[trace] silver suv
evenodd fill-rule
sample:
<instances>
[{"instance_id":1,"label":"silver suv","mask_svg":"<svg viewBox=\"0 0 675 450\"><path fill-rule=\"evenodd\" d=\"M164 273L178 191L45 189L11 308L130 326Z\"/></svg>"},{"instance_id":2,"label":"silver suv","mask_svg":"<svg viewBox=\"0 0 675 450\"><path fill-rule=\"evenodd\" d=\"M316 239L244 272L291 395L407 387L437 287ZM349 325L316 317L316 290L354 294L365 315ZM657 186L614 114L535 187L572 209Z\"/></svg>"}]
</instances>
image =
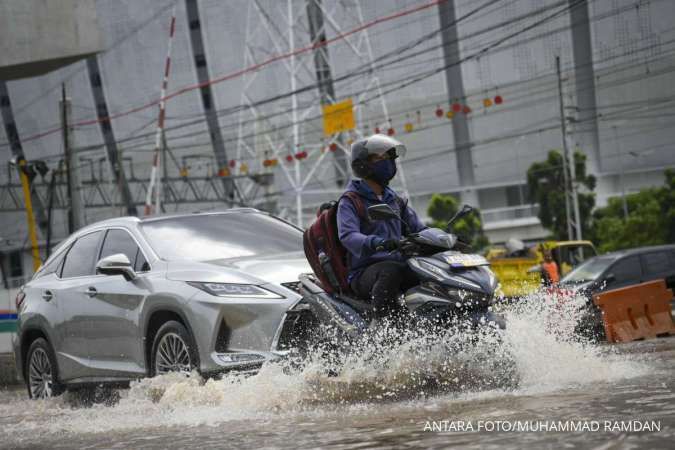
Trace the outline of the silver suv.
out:
<instances>
[{"instance_id":1,"label":"silver suv","mask_svg":"<svg viewBox=\"0 0 675 450\"><path fill-rule=\"evenodd\" d=\"M311 271L302 252L302 233L300 229L272 216L253 209L235 209L220 213L206 213L144 219L129 217L106 220L83 228L63 242L17 296L18 330L13 343L18 373L25 381L31 398L47 397L58 394L67 386L84 383L121 382L171 371L199 370L205 376L230 369L255 370L264 362L281 356L279 338L286 313L300 298L297 289L298 274Z\"/></svg>"}]
</instances>

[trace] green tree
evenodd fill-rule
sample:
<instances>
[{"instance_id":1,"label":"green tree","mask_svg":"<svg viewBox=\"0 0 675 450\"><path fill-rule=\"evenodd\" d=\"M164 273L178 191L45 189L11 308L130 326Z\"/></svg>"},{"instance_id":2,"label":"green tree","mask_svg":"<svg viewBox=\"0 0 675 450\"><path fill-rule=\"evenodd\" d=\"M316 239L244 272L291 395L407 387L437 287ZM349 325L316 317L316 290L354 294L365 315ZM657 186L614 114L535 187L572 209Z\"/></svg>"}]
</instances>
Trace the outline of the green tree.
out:
<instances>
[{"instance_id":1,"label":"green tree","mask_svg":"<svg viewBox=\"0 0 675 450\"><path fill-rule=\"evenodd\" d=\"M476 209L474 212L454 222L451 230L464 241L470 243L474 250L478 250L483 248L490 244L483 231L479 212ZM449 220L455 215L459 208L458 201L452 195L440 194L437 193L432 195L427 212L432 221L428 226L445 229Z\"/></svg>"},{"instance_id":2,"label":"green tree","mask_svg":"<svg viewBox=\"0 0 675 450\"><path fill-rule=\"evenodd\" d=\"M675 243L675 170L671 169L667 169L665 172L665 185L660 196L660 204L664 221L664 225L666 233L666 243Z\"/></svg>"},{"instance_id":3,"label":"green tree","mask_svg":"<svg viewBox=\"0 0 675 450\"><path fill-rule=\"evenodd\" d=\"M606 207L598 208L594 213L594 235L600 251L605 252L641 246L675 243L675 171L669 169L665 171L666 181L664 187L643 189L636 193L627 195L626 202L629 213L627 219L624 216L622 197L610 198Z\"/></svg>"},{"instance_id":4,"label":"green tree","mask_svg":"<svg viewBox=\"0 0 675 450\"><path fill-rule=\"evenodd\" d=\"M563 162L561 152L552 149L545 161L533 163L528 170L527 175L528 184L532 197L539 205L539 212L538 216L543 226L551 231L554 238L560 240L568 239L565 203ZM586 173L586 156L577 150L573 157L576 174L575 182L577 186L579 209L583 236L589 236L591 232L592 211L595 204L595 197L593 193L596 183L595 177Z\"/></svg>"}]
</instances>

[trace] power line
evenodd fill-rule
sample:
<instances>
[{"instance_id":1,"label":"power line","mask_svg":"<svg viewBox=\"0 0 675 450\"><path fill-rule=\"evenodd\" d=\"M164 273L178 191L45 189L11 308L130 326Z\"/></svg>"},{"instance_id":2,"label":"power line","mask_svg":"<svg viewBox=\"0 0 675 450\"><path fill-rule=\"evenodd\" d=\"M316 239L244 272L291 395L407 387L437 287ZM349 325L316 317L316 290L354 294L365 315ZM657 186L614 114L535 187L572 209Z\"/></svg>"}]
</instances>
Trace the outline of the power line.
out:
<instances>
[{"instance_id":1,"label":"power line","mask_svg":"<svg viewBox=\"0 0 675 450\"><path fill-rule=\"evenodd\" d=\"M208 84L215 84L244 74L248 72L255 71L272 63L273 62L315 49L318 46L325 46L363 30L381 23L411 14L429 8L447 0L436 0L431 2L379 18L368 22L347 32L338 35L328 40L321 43L308 46L298 49L293 52L279 55L239 71L210 80L206 83L185 87L166 96L162 99L159 99L142 106L123 112L109 115L105 120L108 120L130 114L155 105L162 100L167 100L193 89L199 88ZM23 143L36 139L42 138L60 130L55 128L22 139ZM476 12L488 5L490 5L503 0L490 0L488 3L466 14L457 21L470 17ZM100 122L100 119L93 119L78 122L72 125L76 127L90 125ZM317 85L312 85L302 89L302 91L312 89ZM294 95L291 92L285 96ZM384 58L389 55L383 55Z\"/></svg>"},{"instance_id":2,"label":"power line","mask_svg":"<svg viewBox=\"0 0 675 450\"><path fill-rule=\"evenodd\" d=\"M523 103L493 111L492 115L497 113L501 114L522 109L535 105L553 97L553 96L545 98L536 98ZM602 86L603 89L608 87L617 86L634 80L636 76L613 81L611 85ZM625 66L623 69L617 69L616 66L606 69L614 74L619 71L631 69L642 63ZM193 132L173 138L175 140L194 136L202 134L202 131ZM95 150L101 146L91 146L87 147L82 147L77 150L80 152ZM183 147L185 148L209 145L205 142ZM663 73L656 71L652 71L648 76L657 76ZM528 98L538 93L536 91L528 90ZM544 86L540 92L547 92L549 89ZM645 101L653 102L659 99L649 99ZM118 141L119 143L128 141L126 138ZM672 65L668 68L668 72L672 72ZM447 122L443 122L438 126L444 126ZM405 110L396 114L405 114ZM127 147L127 151L136 147ZM642 80L645 76L639 76ZM235 138L228 140L231 142ZM414 109L408 111L408 112L416 110ZM619 54L617 57L623 56ZM421 107L418 104L417 108ZM142 139L142 136L137 137ZM437 102L433 102L435 105ZM636 104L634 102L630 104ZM416 131L420 131L418 128ZM146 145L141 143L140 145ZM50 158L49 156L44 158Z\"/></svg>"},{"instance_id":3,"label":"power line","mask_svg":"<svg viewBox=\"0 0 675 450\"><path fill-rule=\"evenodd\" d=\"M277 60L289 57L299 53L314 49L315 45L301 48L292 53L282 54L237 72L210 80L206 83L186 87L166 96L164 101L193 89L199 88L203 85L216 83L242 75L247 72L256 70ZM425 9L447 0L437 0L430 3L406 10L371 21L347 32L338 35L320 44L327 45L371 26ZM376 58L375 61L382 60L418 45L443 31L443 27L405 46ZM108 120L130 114L155 105L162 99L160 99L142 106L134 108L125 112L110 115L104 120ZM469 18L481 10L503 0L492 0L466 14L455 21L455 24L449 24L452 26L461 21ZM315 88L317 85L310 85L293 92L274 97L267 101L275 101L288 96ZM542 8L526 14L507 22L510 23L537 15L549 8ZM23 139L24 142L43 137L59 130L55 129L33 135ZM99 119L76 122L74 126L84 126L98 123ZM357 73L348 74L342 77L333 79L338 82L348 78L368 72L368 70ZM233 107L231 113L237 112L239 107ZM489 29L482 32L491 31Z\"/></svg>"},{"instance_id":4,"label":"power line","mask_svg":"<svg viewBox=\"0 0 675 450\"><path fill-rule=\"evenodd\" d=\"M203 132L199 131L195 131L187 134L172 137L173 140L178 139L190 137L199 135ZM523 105L517 105L519 110L523 107L535 104L542 101L542 99L537 99ZM509 108L501 108L494 113L502 113L510 111L515 108L511 107ZM314 121L320 117L311 117L297 123L302 123ZM413 109L401 111L396 114L403 114L415 111L415 107ZM288 124L290 125L277 127L271 131L278 131L292 125ZM527 97L529 98L535 93L531 89L527 91ZM184 126L189 126L192 124L181 124L180 126L174 127L167 127L173 129L180 128ZM611 71L615 74L617 70L615 66L611 67L606 70ZM652 71L649 75L658 75L660 72ZM636 65L632 65L626 68L625 70L635 67ZM548 88L544 87L541 91L547 92ZM133 139L139 139L145 136L139 136ZM231 126L223 126L222 129L225 129ZM614 82L613 85L620 84L615 82ZM601 88L605 88L608 86L601 86ZM438 100L432 103L437 104ZM234 138L229 140L230 142L234 140ZM619 57L623 55L619 55L614 57ZM639 63L637 65L641 65L644 63ZM632 78L628 80L632 82ZM416 108L420 108L419 104ZM248 136L243 137L251 137L252 135ZM675 42L674 40L670 42ZM528 82L529 80L524 81Z\"/></svg>"},{"instance_id":5,"label":"power line","mask_svg":"<svg viewBox=\"0 0 675 450\"><path fill-rule=\"evenodd\" d=\"M536 16L551 8L551 7L540 8L534 11L521 15L517 17L472 34L464 37L462 39L468 39L474 36L488 32L500 27L510 24L532 17ZM402 47L400 47L375 59L375 61L381 61L393 55L400 55L401 52L414 47L425 41L430 39L444 30L442 28L433 31ZM316 84L313 84L299 89L293 92L287 93L254 103L257 106L284 98L288 96L315 88ZM493 0L474 9L455 21L458 23L469 18L483 9L495 4L500 0ZM368 70L349 73L341 77L335 77L336 82L340 82L352 77L363 74L368 72ZM219 116L239 112L240 106L236 106L225 110L218 111ZM374 24L379 20L384 20L393 16L386 16L385 18L372 21L364 25ZM406 59L419 55L419 53L404 57L400 57L399 60ZM622 12L629 8L624 7L613 10L615 12ZM558 6L565 3L565 1L560 1L553 6ZM202 124L201 118L193 124ZM190 126L190 124L181 124L181 127ZM565 27L562 29L558 29L558 31L569 28L572 27ZM167 127L168 131L175 127ZM600 18L606 17L609 13L607 13ZM23 142L30 140L30 138L26 138ZM90 124L91 121L87 121L86 125ZM594 20L600 20L597 16ZM428 49L422 52L431 51ZM203 116L202 112L199 116ZM315 119L311 118L308 121ZM80 125L85 125L81 122ZM414 9L407 11L414 11ZM210 81L217 81L217 79ZM439 71L443 70L442 67ZM564 8L569 9L570 7Z\"/></svg>"},{"instance_id":6,"label":"power line","mask_svg":"<svg viewBox=\"0 0 675 450\"><path fill-rule=\"evenodd\" d=\"M73 126L83 126L95 124L105 120L109 121L113 119L132 114L154 106L158 105L160 101L167 101L188 92L235 78L249 72L253 72L265 67L278 61L312 51L319 47L327 46L373 26L427 9L447 0L431 0L433 1L408 9L399 11L393 14L375 19L324 41L308 46L302 47L293 51L277 55L261 62L240 70L196 84L183 87L167 95L162 99L157 99L142 105L120 112L108 115L105 119L92 119L86 120L73 124ZM53 134L60 131L57 127L22 139L23 142L27 142Z\"/></svg>"},{"instance_id":7,"label":"power line","mask_svg":"<svg viewBox=\"0 0 675 450\"><path fill-rule=\"evenodd\" d=\"M526 108L546 100L547 99L533 99L533 100L510 107L507 112L506 108L498 112L500 113L510 112L520 109ZM647 102L648 105L661 103L661 98L649 99L629 103L630 105L634 105ZM416 128L414 132L420 132L432 128L434 128L447 125L445 121L444 121L430 127ZM208 145L208 142L186 146L182 147L184 148L203 146ZM607 105L602 108L620 106L624 103L616 105ZM656 76L660 74L659 72L652 72L649 76ZM182 137L188 137L191 135L197 135L202 133L192 133ZM87 148L80 148L79 152L87 151ZM627 66L624 70L632 68L634 66ZM613 85L619 85L622 83L614 82ZM632 81L634 77L630 77L627 81ZM626 79L617 81L621 82L625 82ZM45 159L50 159L48 155ZM603 117L601 113L599 117ZM510 134L506 138L510 138ZM141 149L136 151L142 151ZM58 157L60 155L54 155ZM616 72L615 68L614 72Z\"/></svg>"},{"instance_id":8,"label":"power line","mask_svg":"<svg viewBox=\"0 0 675 450\"><path fill-rule=\"evenodd\" d=\"M290 95L299 91L295 91L291 93L282 94L278 96L253 103L254 106L259 106L263 104L283 98L287 95ZM230 110L222 110L218 113L221 116L238 112L239 106L228 109ZM275 116L285 114L289 110L284 110L279 112L260 117L262 119L268 119ZM196 121L192 123L182 124L173 128L189 126L193 124L199 124L201 121ZM304 120L303 122L310 122L317 119L317 117L312 117ZM357 95L363 92L354 92L348 95ZM391 84L402 80L397 80L384 84ZM193 136L200 133L201 132L194 132ZM303 91L307 89L304 87L299 90ZM283 129L280 127L276 127L275 130ZM233 124L232 127L238 126L237 124ZM229 126L225 126L221 129L225 129ZM404 79L412 78L413 77L408 77Z\"/></svg>"}]
</instances>

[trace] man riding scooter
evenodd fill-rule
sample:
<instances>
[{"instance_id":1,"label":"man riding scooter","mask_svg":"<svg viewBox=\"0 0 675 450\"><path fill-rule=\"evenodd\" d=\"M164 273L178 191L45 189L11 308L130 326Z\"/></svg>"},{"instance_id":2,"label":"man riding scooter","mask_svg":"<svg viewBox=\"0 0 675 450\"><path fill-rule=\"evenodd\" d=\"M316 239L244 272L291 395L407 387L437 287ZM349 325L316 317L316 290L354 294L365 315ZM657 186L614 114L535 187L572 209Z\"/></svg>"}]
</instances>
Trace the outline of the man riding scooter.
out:
<instances>
[{"instance_id":1,"label":"man riding scooter","mask_svg":"<svg viewBox=\"0 0 675 450\"><path fill-rule=\"evenodd\" d=\"M394 325L394 330L429 326L445 328L505 329L504 319L490 311L499 284L484 256L465 252L471 249L452 232L453 222L475 211L468 205L464 205L447 224L445 229L426 227L414 212L388 185L396 173L396 158L405 154L405 146L396 140L382 135L374 135L352 145L351 164L355 178L337 201L322 205L315 220L303 233L303 248L314 273L300 274L298 291L302 297L288 312L279 339L281 348L294 349L303 356L318 345L347 352L370 330L388 329L378 325ZM405 340L406 332L398 335ZM381 320L388 316L393 320Z\"/></svg>"},{"instance_id":2,"label":"man riding scooter","mask_svg":"<svg viewBox=\"0 0 675 450\"><path fill-rule=\"evenodd\" d=\"M402 220L395 219L372 221L359 215L357 207L349 196L344 196L339 203L337 211L337 223L339 239L348 252L348 282L353 291L361 298L367 300L373 304L376 319L380 319L394 313L401 313L405 310L397 303L401 292L419 283L418 279L397 250L399 242L404 234L417 232L427 228L419 219L415 211L388 186L397 171L395 159L406 154L406 147L400 142L388 136L376 134L353 144L351 148L351 165L354 177L345 191L356 193L367 207L377 204L387 203Z\"/></svg>"}]
</instances>

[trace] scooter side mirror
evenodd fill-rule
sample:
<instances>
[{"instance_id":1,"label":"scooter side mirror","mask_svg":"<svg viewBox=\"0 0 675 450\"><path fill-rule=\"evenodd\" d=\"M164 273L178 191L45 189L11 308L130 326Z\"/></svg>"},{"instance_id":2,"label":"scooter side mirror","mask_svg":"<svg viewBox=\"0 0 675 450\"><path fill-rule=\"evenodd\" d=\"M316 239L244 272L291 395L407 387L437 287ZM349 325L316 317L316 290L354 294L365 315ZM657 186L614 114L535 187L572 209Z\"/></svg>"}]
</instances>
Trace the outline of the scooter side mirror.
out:
<instances>
[{"instance_id":1,"label":"scooter side mirror","mask_svg":"<svg viewBox=\"0 0 675 450\"><path fill-rule=\"evenodd\" d=\"M375 221L380 220L398 219L398 216L392 209L389 205L383 203L381 204L376 204L368 207L367 210L368 218Z\"/></svg>"},{"instance_id":2,"label":"scooter side mirror","mask_svg":"<svg viewBox=\"0 0 675 450\"><path fill-rule=\"evenodd\" d=\"M464 204L461 209L456 212L454 216L450 219L446 227L446 230L450 230L453 223L459 219L465 216L474 211L474 208L467 204Z\"/></svg>"}]
</instances>

